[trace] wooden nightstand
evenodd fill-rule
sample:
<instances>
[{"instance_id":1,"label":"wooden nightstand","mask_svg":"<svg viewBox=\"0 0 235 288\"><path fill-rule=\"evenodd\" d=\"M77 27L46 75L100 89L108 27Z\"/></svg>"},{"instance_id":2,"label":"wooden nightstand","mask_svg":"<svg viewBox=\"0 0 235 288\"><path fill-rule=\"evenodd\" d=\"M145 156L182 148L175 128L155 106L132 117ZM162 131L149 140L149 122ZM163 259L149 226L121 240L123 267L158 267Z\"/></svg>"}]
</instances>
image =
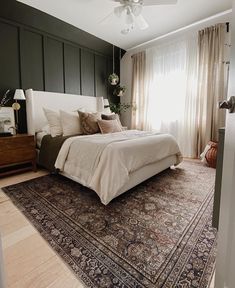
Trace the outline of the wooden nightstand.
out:
<instances>
[{"instance_id":1,"label":"wooden nightstand","mask_svg":"<svg viewBox=\"0 0 235 288\"><path fill-rule=\"evenodd\" d=\"M36 147L34 136L26 134L18 134L13 136L7 137L0 137L0 177L11 174L28 170L32 170L36 172L36 151L35 147Z\"/></svg>"}]
</instances>

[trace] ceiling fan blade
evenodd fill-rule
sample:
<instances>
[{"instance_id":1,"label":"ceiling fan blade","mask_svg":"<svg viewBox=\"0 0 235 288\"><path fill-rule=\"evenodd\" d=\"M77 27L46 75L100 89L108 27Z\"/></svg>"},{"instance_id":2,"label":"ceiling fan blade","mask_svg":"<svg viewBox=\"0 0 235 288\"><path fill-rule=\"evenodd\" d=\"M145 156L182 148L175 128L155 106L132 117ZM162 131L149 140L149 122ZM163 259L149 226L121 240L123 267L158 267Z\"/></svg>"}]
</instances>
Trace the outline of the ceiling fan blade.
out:
<instances>
[{"instance_id":1,"label":"ceiling fan blade","mask_svg":"<svg viewBox=\"0 0 235 288\"><path fill-rule=\"evenodd\" d=\"M110 0L113 2L119 2L120 4L124 4L125 0Z\"/></svg>"},{"instance_id":2,"label":"ceiling fan blade","mask_svg":"<svg viewBox=\"0 0 235 288\"><path fill-rule=\"evenodd\" d=\"M172 5L177 4L178 0L144 0L144 1L143 5L146 6L162 5Z\"/></svg>"},{"instance_id":3,"label":"ceiling fan blade","mask_svg":"<svg viewBox=\"0 0 235 288\"><path fill-rule=\"evenodd\" d=\"M113 16L113 12L110 12L110 13L99 21L98 24L103 24L103 25L108 23L108 22L112 17Z\"/></svg>"},{"instance_id":4,"label":"ceiling fan blade","mask_svg":"<svg viewBox=\"0 0 235 288\"><path fill-rule=\"evenodd\" d=\"M142 15L139 15L135 17L134 20L137 26L142 30L144 30L148 28L149 26L147 22Z\"/></svg>"}]
</instances>

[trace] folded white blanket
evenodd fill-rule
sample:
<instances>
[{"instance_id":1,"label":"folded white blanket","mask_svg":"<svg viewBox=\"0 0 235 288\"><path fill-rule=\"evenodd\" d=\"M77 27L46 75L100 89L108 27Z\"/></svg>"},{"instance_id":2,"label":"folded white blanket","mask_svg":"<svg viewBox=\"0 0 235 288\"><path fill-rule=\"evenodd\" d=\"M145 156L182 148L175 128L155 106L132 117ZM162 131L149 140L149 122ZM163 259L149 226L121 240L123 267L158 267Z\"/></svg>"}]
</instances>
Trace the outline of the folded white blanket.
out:
<instances>
[{"instance_id":1,"label":"folded white blanket","mask_svg":"<svg viewBox=\"0 0 235 288\"><path fill-rule=\"evenodd\" d=\"M109 134L97 134L86 136L78 136L67 139L64 143L58 155L55 165L55 167L69 175L78 179L80 183L94 190L99 196L103 204L108 204L111 200L117 196L119 191L129 181L129 174L148 164L154 163L169 156L176 155L177 157L176 165L180 163L182 158L178 145L173 137L167 134L160 134L152 132L148 132L133 130L129 130L121 132Z\"/></svg>"}]
</instances>

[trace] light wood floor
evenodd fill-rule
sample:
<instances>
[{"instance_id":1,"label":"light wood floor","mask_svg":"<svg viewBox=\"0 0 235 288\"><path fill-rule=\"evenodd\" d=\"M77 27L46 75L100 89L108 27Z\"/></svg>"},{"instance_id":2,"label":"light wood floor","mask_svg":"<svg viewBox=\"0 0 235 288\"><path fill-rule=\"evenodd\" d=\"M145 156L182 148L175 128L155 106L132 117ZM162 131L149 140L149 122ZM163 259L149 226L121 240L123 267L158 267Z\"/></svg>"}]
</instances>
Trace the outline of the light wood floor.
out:
<instances>
[{"instance_id":1,"label":"light wood floor","mask_svg":"<svg viewBox=\"0 0 235 288\"><path fill-rule=\"evenodd\" d=\"M4 259L5 281L7 288L81 288L83 286L69 269L28 221L12 203L0 189L0 230L2 241ZM19 175L6 178L0 179L0 188L9 185L28 180L46 174L43 170L36 173L30 172Z\"/></svg>"},{"instance_id":2,"label":"light wood floor","mask_svg":"<svg viewBox=\"0 0 235 288\"><path fill-rule=\"evenodd\" d=\"M4 258L5 280L7 288L81 288L83 286L69 269L50 247L30 223L19 211L8 198L0 189L0 232L2 237L2 241ZM0 179L0 188L6 186L21 182L47 174L43 171L39 171L36 173L30 172L6 178ZM211 282L210 288L214 288L214 281Z\"/></svg>"}]
</instances>

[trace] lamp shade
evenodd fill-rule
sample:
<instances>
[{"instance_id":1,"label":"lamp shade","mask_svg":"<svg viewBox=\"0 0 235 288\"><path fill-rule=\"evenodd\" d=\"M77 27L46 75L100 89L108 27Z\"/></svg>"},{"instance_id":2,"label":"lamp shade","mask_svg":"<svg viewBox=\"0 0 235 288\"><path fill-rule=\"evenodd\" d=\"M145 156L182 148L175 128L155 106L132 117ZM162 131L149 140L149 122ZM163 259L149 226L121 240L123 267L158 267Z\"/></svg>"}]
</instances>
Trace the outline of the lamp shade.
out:
<instances>
[{"instance_id":1,"label":"lamp shade","mask_svg":"<svg viewBox=\"0 0 235 288\"><path fill-rule=\"evenodd\" d=\"M14 100L26 100L24 92L22 89L16 89L15 92L14 96Z\"/></svg>"},{"instance_id":2,"label":"lamp shade","mask_svg":"<svg viewBox=\"0 0 235 288\"><path fill-rule=\"evenodd\" d=\"M97 101L97 110L98 112L102 112L104 109L104 101L103 97L96 97Z\"/></svg>"},{"instance_id":3,"label":"lamp shade","mask_svg":"<svg viewBox=\"0 0 235 288\"><path fill-rule=\"evenodd\" d=\"M104 99L104 107L109 107L109 100L108 99Z\"/></svg>"}]
</instances>

